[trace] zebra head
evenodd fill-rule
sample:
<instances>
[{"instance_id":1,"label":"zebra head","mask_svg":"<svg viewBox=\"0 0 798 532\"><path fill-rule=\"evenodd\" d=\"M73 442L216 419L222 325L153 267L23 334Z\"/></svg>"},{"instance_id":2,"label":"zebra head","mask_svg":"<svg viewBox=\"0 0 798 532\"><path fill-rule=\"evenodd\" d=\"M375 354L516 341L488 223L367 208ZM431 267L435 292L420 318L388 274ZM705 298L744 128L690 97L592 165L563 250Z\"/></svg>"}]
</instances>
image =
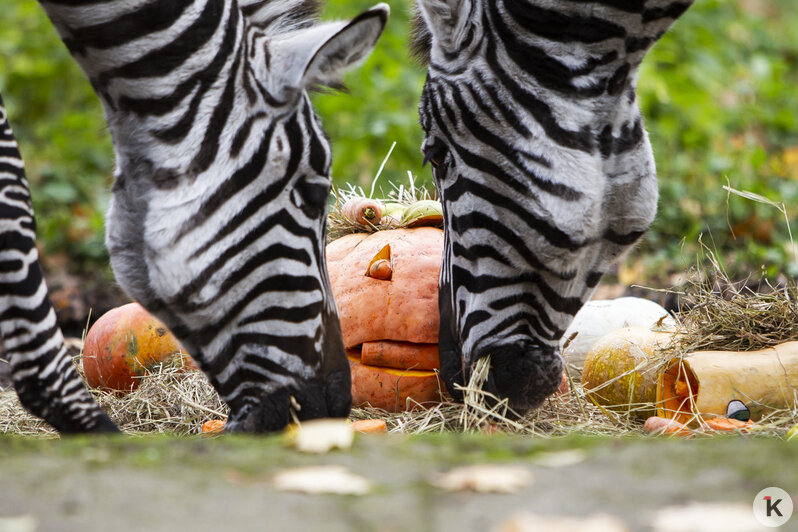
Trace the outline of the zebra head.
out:
<instances>
[{"instance_id":1,"label":"zebra head","mask_svg":"<svg viewBox=\"0 0 798 532\"><path fill-rule=\"evenodd\" d=\"M350 407L350 371L344 351L338 318L324 264L326 209L330 188L330 145L313 110L307 91L314 86L336 84L342 71L369 55L383 29L390 9L383 3L348 21L316 23L314 2L303 0L150 0L133 7L128 0L83 0L79 2L41 1L76 60L82 66L103 104L115 147L117 169L107 224L107 243L116 279L128 293L165 322L205 372L230 409L227 431L278 431L289 422L292 408L300 419L347 415Z\"/></svg>"},{"instance_id":2,"label":"zebra head","mask_svg":"<svg viewBox=\"0 0 798 532\"><path fill-rule=\"evenodd\" d=\"M645 233L655 214L658 194L653 157L635 96L637 69L645 53L691 2L667 0L599 1L503 0L418 0L416 49L428 62L428 74L420 105L420 121L426 135L422 148L426 161L430 161L443 205L446 231L439 300L441 318L440 343L442 375L452 393L458 396L453 384L465 382L476 360L490 355L492 368L485 388L509 400L512 407L523 410L537 406L559 386L563 365L557 345L573 318L613 262Z\"/></svg>"}]
</instances>

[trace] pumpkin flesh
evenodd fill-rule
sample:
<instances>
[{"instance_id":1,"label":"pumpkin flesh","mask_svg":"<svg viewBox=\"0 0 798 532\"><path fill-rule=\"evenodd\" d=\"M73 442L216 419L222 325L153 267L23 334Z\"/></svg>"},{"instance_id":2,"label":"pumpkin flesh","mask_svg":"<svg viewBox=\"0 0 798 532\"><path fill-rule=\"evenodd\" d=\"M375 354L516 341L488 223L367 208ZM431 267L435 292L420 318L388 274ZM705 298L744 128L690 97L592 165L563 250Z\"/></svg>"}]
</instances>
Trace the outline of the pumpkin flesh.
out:
<instances>
[{"instance_id":1,"label":"pumpkin flesh","mask_svg":"<svg viewBox=\"0 0 798 532\"><path fill-rule=\"evenodd\" d=\"M360 359L355 352L349 351L347 353L352 374L352 403L354 407L367 405L390 412L399 412L407 408L409 398L418 403L424 403L433 402L438 403L442 401L441 391L443 384L439 382L437 372L433 371L407 370L401 370L362 364Z\"/></svg>"}]
</instances>

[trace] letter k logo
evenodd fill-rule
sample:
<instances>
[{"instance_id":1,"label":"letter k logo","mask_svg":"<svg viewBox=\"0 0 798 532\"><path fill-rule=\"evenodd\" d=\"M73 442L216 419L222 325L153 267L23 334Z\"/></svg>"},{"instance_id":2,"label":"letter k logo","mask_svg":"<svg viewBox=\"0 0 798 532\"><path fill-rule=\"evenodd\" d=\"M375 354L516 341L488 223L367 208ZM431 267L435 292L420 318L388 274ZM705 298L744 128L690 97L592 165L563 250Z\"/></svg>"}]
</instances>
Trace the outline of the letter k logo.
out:
<instances>
[{"instance_id":1,"label":"letter k logo","mask_svg":"<svg viewBox=\"0 0 798 532\"><path fill-rule=\"evenodd\" d=\"M769 518L775 512L779 517L783 516L781 512L778 508L778 506L782 501L782 499L777 499L774 504L771 496L765 496L764 499L766 502L767 507L766 508L766 514Z\"/></svg>"}]
</instances>

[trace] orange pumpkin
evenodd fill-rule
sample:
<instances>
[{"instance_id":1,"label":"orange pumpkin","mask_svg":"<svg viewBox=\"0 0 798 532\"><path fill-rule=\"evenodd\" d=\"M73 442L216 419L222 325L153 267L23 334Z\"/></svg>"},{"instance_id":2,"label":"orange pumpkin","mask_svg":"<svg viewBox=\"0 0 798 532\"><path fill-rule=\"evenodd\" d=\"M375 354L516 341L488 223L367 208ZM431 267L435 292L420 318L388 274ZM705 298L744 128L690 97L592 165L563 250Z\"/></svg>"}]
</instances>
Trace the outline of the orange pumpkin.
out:
<instances>
[{"instance_id":1,"label":"orange pumpkin","mask_svg":"<svg viewBox=\"0 0 798 532\"><path fill-rule=\"evenodd\" d=\"M343 237L327 245L327 265L334 296L338 306L344 343L348 351L352 373L353 404L357 406L366 403L391 411L404 409L408 396L417 402L440 401L443 385L439 383L435 370L439 369L437 346L439 321L438 306L438 282L443 250L443 231L436 227L378 231L372 234L356 233Z\"/></svg>"},{"instance_id":2,"label":"orange pumpkin","mask_svg":"<svg viewBox=\"0 0 798 532\"><path fill-rule=\"evenodd\" d=\"M154 366L167 360L176 353L183 357L183 364L188 367L197 368L189 356L180 353L182 349L179 343L165 325L150 314L139 303L130 303L109 311L99 318L86 335L83 354L83 366L87 383L92 387L127 392L137 389L141 376Z\"/></svg>"}]
</instances>

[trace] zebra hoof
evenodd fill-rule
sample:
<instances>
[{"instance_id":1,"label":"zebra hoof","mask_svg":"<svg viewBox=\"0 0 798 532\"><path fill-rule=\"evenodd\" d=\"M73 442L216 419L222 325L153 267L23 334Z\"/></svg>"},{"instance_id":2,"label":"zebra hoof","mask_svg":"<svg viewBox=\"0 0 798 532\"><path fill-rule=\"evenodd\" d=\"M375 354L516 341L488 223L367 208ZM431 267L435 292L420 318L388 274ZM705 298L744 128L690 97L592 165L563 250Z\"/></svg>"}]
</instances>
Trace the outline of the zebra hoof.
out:
<instances>
[{"instance_id":1,"label":"zebra hoof","mask_svg":"<svg viewBox=\"0 0 798 532\"><path fill-rule=\"evenodd\" d=\"M491 348L482 356L491 355L491 370L483 388L502 399L507 398L510 407L520 414L540 407L545 400L557 390L561 383L563 367L563 360L553 348L534 347L527 344L515 344Z\"/></svg>"}]
</instances>

